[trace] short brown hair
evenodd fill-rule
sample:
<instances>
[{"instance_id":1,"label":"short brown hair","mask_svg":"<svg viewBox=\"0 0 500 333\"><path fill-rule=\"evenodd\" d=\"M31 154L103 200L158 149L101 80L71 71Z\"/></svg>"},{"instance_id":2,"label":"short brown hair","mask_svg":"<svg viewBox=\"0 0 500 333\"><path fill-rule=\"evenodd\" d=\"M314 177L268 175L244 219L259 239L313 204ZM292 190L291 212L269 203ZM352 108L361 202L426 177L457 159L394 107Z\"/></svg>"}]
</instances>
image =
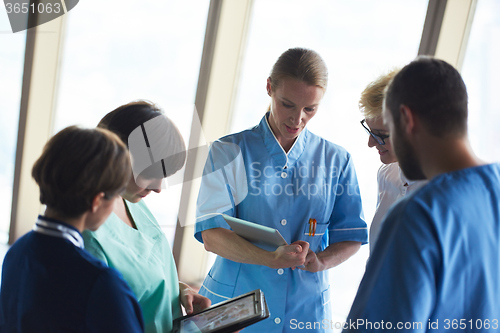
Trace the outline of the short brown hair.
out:
<instances>
[{"instance_id":1,"label":"short brown hair","mask_svg":"<svg viewBox=\"0 0 500 333\"><path fill-rule=\"evenodd\" d=\"M430 133L437 137L464 137L467 133L468 105L468 96L465 84L460 74L453 66L442 60L427 56L420 56L400 70L387 87L385 99L385 106L391 111L394 123L399 124L400 118L399 105L405 105L411 109L427 128Z\"/></svg>"},{"instance_id":2,"label":"short brown hair","mask_svg":"<svg viewBox=\"0 0 500 333\"><path fill-rule=\"evenodd\" d=\"M328 71L325 63L318 53L312 50L303 48L291 48L284 52L278 59L274 65L270 74L271 89L274 91L279 87L283 79L291 78L305 83L311 86L318 86L324 90L327 88L328 76Z\"/></svg>"},{"instance_id":3,"label":"short brown hair","mask_svg":"<svg viewBox=\"0 0 500 333\"><path fill-rule=\"evenodd\" d=\"M399 69L394 69L389 72L385 74L380 76L376 79L367 85L367 86L362 93L359 101L358 106L365 119L371 119L380 118L382 115L382 110L384 97L384 93L385 89L393 78L398 73Z\"/></svg>"},{"instance_id":4,"label":"short brown hair","mask_svg":"<svg viewBox=\"0 0 500 333\"><path fill-rule=\"evenodd\" d=\"M105 129L83 129L76 126L71 126L64 129L52 137L45 146L42 154L33 166L32 175L40 188L40 202L65 217L70 218L78 217L91 208L92 201L97 194L104 192L105 198L110 199L123 190L131 175L128 150L118 136Z\"/></svg>"}]
</instances>

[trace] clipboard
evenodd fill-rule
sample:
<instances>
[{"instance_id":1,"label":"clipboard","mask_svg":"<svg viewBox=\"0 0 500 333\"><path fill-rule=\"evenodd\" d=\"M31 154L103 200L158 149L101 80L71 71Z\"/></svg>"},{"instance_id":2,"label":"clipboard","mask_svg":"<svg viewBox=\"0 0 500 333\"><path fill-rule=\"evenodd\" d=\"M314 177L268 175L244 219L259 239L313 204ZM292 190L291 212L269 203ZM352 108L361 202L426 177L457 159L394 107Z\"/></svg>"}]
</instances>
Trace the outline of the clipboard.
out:
<instances>
[{"instance_id":1,"label":"clipboard","mask_svg":"<svg viewBox=\"0 0 500 333\"><path fill-rule=\"evenodd\" d=\"M270 315L264 295L264 293L259 289L253 291L214 305L198 313L185 316L175 319L173 323L173 333L230 333L260 321L269 317Z\"/></svg>"},{"instance_id":2,"label":"clipboard","mask_svg":"<svg viewBox=\"0 0 500 333\"><path fill-rule=\"evenodd\" d=\"M288 244L277 229L271 228L255 223L229 216L225 214L221 214L226 221L235 233L265 250L270 251L275 251L280 246Z\"/></svg>"}]
</instances>

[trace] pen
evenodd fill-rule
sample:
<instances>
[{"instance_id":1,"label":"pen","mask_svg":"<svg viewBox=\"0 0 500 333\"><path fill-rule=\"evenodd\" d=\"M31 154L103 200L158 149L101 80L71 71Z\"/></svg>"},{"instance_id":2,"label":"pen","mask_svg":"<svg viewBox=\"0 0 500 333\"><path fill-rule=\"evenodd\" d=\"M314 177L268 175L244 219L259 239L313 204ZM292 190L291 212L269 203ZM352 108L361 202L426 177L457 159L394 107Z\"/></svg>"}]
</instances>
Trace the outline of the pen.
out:
<instances>
[{"instance_id":1,"label":"pen","mask_svg":"<svg viewBox=\"0 0 500 333\"><path fill-rule=\"evenodd\" d=\"M316 219L309 218L309 236L315 236L316 229L316 225L317 223Z\"/></svg>"}]
</instances>

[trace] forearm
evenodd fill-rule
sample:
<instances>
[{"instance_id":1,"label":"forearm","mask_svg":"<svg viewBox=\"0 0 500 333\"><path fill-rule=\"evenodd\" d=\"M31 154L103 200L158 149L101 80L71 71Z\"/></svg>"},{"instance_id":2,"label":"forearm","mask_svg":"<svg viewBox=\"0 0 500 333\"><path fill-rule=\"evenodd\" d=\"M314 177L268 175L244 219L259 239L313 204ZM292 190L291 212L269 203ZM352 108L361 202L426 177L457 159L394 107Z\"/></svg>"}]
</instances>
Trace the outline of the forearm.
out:
<instances>
[{"instance_id":1,"label":"forearm","mask_svg":"<svg viewBox=\"0 0 500 333\"><path fill-rule=\"evenodd\" d=\"M273 256L273 252L266 251L254 245L230 230L222 228L215 228L203 231L202 236L205 248L207 251L212 252L220 256L236 262L259 265L272 266Z\"/></svg>"},{"instance_id":2,"label":"forearm","mask_svg":"<svg viewBox=\"0 0 500 333\"><path fill-rule=\"evenodd\" d=\"M309 243L302 241L298 241L288 245L281 246L272 252L266 251L254 245L236 234L233 231L222 228L216 228L203 231L202 236L205 247L205 249L227 259L237 262L249 264L263 265L274 269L279 268L292 268L303 265L309 248Z\"/></svg>"},{"instance_id":3,"label":"forearm","mask_svg":"<svg viewBox=\"0 0 500 333\"><path fill-rule=\"evenodd\" d=\"M316 254L321 265L322 270L330 269L337 266L348 259L352 256L359 250L361 246L361 242L349 241L342 242L336 243L330 245L324 250Z\"/></svg>"}]
</instances>

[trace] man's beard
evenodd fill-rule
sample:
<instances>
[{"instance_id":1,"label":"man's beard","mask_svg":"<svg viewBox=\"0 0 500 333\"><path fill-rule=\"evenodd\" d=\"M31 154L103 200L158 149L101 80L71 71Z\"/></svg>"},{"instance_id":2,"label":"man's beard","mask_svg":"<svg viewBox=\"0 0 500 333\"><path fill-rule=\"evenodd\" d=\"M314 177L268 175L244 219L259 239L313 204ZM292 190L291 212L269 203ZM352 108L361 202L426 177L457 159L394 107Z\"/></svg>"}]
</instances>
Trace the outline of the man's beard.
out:
<instances>
[{"instance_id":1,"label":"man's beard","mask_svg":"<svg viewBox=\"0 0 500 333\"><path fill-rule=\"evenodd\" d=\"M422 170L420 163L417 158L415 150L409 141L400 129L396 128L397 136L397 140L394 140L393 144L395 153L399 162L399 164L405 176L410 180L422 180L427 179L425 175Z\"/></svg>"}]
</instances>

